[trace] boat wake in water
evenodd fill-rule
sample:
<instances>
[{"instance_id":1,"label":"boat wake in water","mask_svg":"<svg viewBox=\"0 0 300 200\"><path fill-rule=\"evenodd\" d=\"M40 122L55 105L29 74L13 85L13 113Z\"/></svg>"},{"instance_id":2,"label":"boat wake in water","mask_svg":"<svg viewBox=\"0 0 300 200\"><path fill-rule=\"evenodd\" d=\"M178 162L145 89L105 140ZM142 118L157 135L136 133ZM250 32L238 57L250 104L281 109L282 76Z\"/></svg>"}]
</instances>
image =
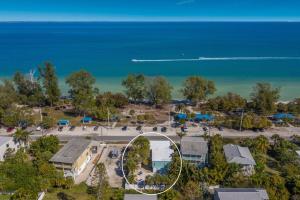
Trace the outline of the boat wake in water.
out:
<instances>
[{"instance_id":1,"label":"boat wake in water","mask_svg":"<svg viewBox=\"0 0 300 200\"><path fill-rule=\"evenodd\" d=\"M182 59L133 59L130 61L135 62L178 62L195 61L218 61L243 60L247 61L248 60L300 60L300 57L198 57L200 58Z\"/></svg>"}]
</instances>

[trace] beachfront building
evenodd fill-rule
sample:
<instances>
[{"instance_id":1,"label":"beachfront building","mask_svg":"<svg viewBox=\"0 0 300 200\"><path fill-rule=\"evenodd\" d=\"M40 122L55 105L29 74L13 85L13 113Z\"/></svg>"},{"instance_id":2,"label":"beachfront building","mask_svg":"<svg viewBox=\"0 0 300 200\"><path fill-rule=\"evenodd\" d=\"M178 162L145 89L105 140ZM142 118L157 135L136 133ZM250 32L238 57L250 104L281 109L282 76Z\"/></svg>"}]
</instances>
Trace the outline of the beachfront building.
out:
<instances>
[{"instance_id":1,"label":"beachfront building","mask_svg":"<svg viewBox=\"0 0 300 200\"><path fill-rule=\"evenodd\" d=\"M171 145L170 141L155 141L151 140L150 142L150 146L152 162L152 171L155 172L159 173L163 173L166 171L167 167L167 166L171 161L171 156L173 152L172 148L171 150Z\"/></svg>"},{"instance_id":2,"label":"beachfront building","mask_svg":"<svg viewBox=\"0 0 300 200\"><path fill-rule=\"evenodd\" d=\"M151 195L135 194L125 194L124 199L125 200L157 200L157 196L155 195Z\"/></svg>"},{"instance_id":3,"label":"beachfront building","mask_svg":"<svg viewBox=\"0 0 300 200\"><path fill-rule=\"evenodd\" d=\"M223 148L227 162L230 163L234 163L238 164L242 166L242 172L246 175L250 175L254 173L254 167L256 164L255 160L254 160L248 147L242 147L238 145L230 144L226 144L228 145L224 145Z\"/></svg>"},{"instance_id":4,"label":"beachfront building","mask_svg":"<svg viewBox=\"0 0 300 200\"><path fill-rule=\"evenodd\" d=\"M268 194L267 193L265 189L257 188L216 188L214 194L214 200L269 200Z\"/></svg>"},{"instance_id":5,"label":"beachfront building","mask_svg":"<svg viewBox=\"0 0 300 200\"><path fill-rule=\"evenodd\" d=\"M180 150L182 155L182 159L188 161L188 162L196 165L199 167L203 167L207 165L208 157L208 146L207 141L206 141L201 137L184 137L181 139L180 146Z\"/></svg>"},{"instance_id":6,"label":"beachfront building","mask_svg":"<svg viewBox=\"0 0 300 200\"><path fill-rule=\"evenodd\" d=\"M21 146L19 142L18 142L12 137L0 136L0 161L4 161L5 159L5 157L8 152L11 153L15 153L20 147Z\"/></svg>"},{"instance_id":7,"label":"beachfront building","mask_svg":"<svg viewBox=\"0 0 300 200\"><path fill-rule=\"evenodd\" d=\"M72 177L75 179L85 168L88 163L91 159L92 155L92 145L90 140L82 139L73 139L70 141L59 150L50 160L51 164L52 162L56 168L60 170L63 170L65 178L66 177Z\"/></svg>"}]
</instances>

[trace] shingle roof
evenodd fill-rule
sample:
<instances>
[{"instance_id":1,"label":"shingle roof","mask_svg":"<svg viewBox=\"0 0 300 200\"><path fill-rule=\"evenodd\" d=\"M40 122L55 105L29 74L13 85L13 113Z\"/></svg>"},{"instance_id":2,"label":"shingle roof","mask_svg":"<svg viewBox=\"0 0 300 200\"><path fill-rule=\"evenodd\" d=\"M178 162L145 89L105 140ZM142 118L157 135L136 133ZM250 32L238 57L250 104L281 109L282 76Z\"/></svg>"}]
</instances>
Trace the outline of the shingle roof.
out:
<instances>
[{"instance_id":1,"label":"shingle roof","mask_svg":"<svg viewBox=\"0 0 300 200\"><path fill-rule=\"evenodd\" d=\"M254 165L256 164L248 148L249 147L242 147L237 145L229 144L228 144L223 146L224 151L226 159L228 163L235 163L243 165Z\"/></svg>"},{"instance_id":2,"label":"shingle roof","mask_svg":"<svg viewBox=\"0 0 300 200\"><path fill-rule=\"evenodd\" d=\"M171 161L171 155L173 152L173 151L170 147L171 144L170 141L157 141L151 140L150 143L150 148L152 152L152 161Z\"/></svg>"},{"instance_id":3,"label":"shingle roof","mask_svg":"<svg viewBox=\"0 0 300 200\"><path fill-rule=\"evenodd\" d=\"M181 147L181 153L184 155L198 155L196 156L205 155L208 153L208 148L207 141L206 141L201 137L183 137L181 140L181 144L180 149Z\"/></svg>"},{"instance_id":4,"label":"shingle roof","mask_svg":"<svg viewBox=\"0 0 300 200\"><path fill-rule=\"evenodd\" d=\"M1 146L14 139L13 138L13 137L0 136L0 146Z\"/></svg>"},{"instance_id":5,"label":"shingle roof","mask_svg":"<svg viewBox=\"0 0 300 200\"><path fill-rule=\"evenodd\" d=\"M91 141L90 140L82 139L73 139L70 141L53 156L50 160L50 162L57 162L62 163L73 164L79 157L88 147L91 143Z\"/></svg>"},{"instance_id":6,"label":"shingle roof","mask_svg":"<svg viewBox=\"0 0 300 200\"><path fill-rule=\"evenodd\" d=\"M150 195L134 194L125 194L124 200L157 200L157 196L155 195Z\"/></svg>"},{"instance_id":7,"label":"shingle roof","mask_svg":"<svg viewBox=\"0 0 300 200\"><path fill-rule=\"evenodd\" d=\"M217 188L219 189L215 189L215 200L268 200L269 198L267 193L266 190L259 188Z\"/></svg>"}]
</instances>

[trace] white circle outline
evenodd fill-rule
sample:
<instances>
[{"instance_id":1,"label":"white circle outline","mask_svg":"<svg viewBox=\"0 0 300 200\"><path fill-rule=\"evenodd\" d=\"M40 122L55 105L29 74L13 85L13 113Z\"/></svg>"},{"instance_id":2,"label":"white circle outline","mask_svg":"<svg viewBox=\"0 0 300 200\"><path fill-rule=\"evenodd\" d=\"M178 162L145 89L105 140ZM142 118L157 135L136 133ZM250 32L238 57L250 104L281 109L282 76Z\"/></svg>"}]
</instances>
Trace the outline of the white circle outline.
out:
<instances>
[{"instance_id":1,"label":"white circle outline","mask_svg":"<svg viewBox=\"0 0 300 200\"><path fill-rule=\"evenodd\" d=\"M178 181L180 177L182 169L182 167L183 163L181 154L175 142L167 136L163 134L156 132L146 132L141 134L140 134L136 136L132 139L130 141L126 146L122 154L122 158L121 163L122 167L121 167L123 175L127 183L131 189L133 189L139 193L142 194L151 196L163 194L164 193L171 189ZM177 151L178 151L180 159L180 169L177 177L173 184L167 189L161 192L152 194L146 193L139 190L135 188L131 187L131 185L126 176L124 172L124 164L123 166L124 160L124 156L127 149L131 143L139 137L145 135L149 134L153 134L153 133L164 137L171 141L175 146Z\"/></svg>"}]
</instances>

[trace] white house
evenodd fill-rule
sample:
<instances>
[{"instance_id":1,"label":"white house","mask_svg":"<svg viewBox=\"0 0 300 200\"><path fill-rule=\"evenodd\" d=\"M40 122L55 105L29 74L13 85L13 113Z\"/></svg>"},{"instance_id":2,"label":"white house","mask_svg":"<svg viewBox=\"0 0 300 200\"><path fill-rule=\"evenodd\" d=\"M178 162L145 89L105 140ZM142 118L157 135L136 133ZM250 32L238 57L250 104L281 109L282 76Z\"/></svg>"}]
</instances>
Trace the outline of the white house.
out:
<instances>
[{"instance_id":1,"label":"white house","mask_svg":"<svg viewBox=\"0 0 300 200\"><path fill-rule=\"evenodd\" d=\"M4 161L5 157L5 153L10 149L12 152L16 152L20 147L20 144L19 143L15 141L13 137L10 137L0 136L0 161Z\"/></svg>"},{"instance_id":2,"label":"white house","mask_svg":"<svg viewBox=\"0 0 300 200\"><path fill-rule=\"evenodd\" d=\"M156 141L152 140L151 142L150 140L150 146L152 162L152 171L154 172L163 173L166 169L167 165L171 162L171 156L173 152L172 148L171 150L171 145L170 141Z\"/></svg>"},{"instance_id":3,"label":"white house","mask_svg":"<svg viewBox=\"0 0 300 200\"><path fill-rule=\"evenodd\" d=\"M238 145L230 144L226 144L228 145L224 145L223 148L227 162L230 163L234 163L238 164L242 166L242 169L245 175L249 175L253 174L254 170L254 167L256 164L255 160L254 160L248 147L242 147Z\"/></svg>"}]
</instances>

